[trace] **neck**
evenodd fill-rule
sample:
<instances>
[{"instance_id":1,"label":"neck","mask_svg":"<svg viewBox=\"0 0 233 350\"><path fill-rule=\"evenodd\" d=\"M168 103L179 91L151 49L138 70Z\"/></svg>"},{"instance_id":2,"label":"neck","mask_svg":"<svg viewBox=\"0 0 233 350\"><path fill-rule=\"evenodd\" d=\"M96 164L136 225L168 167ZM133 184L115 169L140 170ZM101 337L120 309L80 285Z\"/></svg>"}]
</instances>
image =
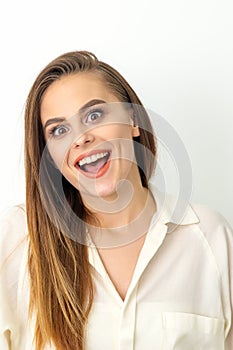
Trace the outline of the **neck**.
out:
<instances>
[{"instance_id":1,"label":"neck","mask_svg":"<svg viewBox=\"0 0 233 350\"><path fill-rule=\"evenodd\" d=\"M99 209L94 211L94 216L97 220L98 226L95 224L89 226L89 231L92 237L99 246L106 247L123 245L137 239L142 235L146 233L149 227L150 222L153 215L157 209L154 199L150 192L147 188L142 187L141 183L137 186L135 186L129 190L129 183L124 183L128 188L123 185L118 189L118 195L114 201L108 202L104 201L103 209L101 208L98 200Z\"/></svg>"},{"instance_id":2,"label":"neck","mask_svg":"<svg viewBox=\"0 0 233 350\"><path fill-rule=\"evenodd\" d=\"M149 199L150 194L147 188L142 187L136 190L132 189L130 194L126 192L124 188L120 189L119 188L118 197L115 202L114 209L113 207L107 212L101 212L95 213L100 223L101 227L110 228L115 228L124 226L129 224L136 219L143 210Z\"/></svg>"}]
</instances>

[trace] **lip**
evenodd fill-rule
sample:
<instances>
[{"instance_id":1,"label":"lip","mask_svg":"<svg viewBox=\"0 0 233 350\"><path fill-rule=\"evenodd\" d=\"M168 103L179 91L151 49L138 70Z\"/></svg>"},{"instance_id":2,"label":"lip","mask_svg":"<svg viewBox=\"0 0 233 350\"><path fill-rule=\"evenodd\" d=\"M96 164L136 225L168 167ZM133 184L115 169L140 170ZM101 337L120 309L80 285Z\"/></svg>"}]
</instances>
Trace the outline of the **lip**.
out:
<instances>
[{"instance_id":1,"label":"lip","mask_svg":"<svg viewBox=\"0 0 233 350\"><path fill-rule=\"evenodd\" d=\"M110 165L112 151L107 149L100 149L96 150L84 153L79 156L74 162L74 167L81 173L87 177L92 178L97 178L101 176L105 173L106 173ZM83 158L100 153L106 153L104 152L108 152L110 155L107 162L106 163L96 174L92 174L84 171L81 169L77 163L83 159Z\"/></svg>"}]
</instances>

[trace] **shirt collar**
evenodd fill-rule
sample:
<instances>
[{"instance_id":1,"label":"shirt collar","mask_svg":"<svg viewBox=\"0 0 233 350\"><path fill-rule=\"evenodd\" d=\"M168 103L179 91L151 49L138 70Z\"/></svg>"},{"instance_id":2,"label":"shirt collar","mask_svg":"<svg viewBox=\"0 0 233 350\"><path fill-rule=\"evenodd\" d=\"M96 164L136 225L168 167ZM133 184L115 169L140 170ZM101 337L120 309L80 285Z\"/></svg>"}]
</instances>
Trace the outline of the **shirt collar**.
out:
<instances>
[{"instance_id":1,"label":"shirt collar","mask_svg":"<svg viewBox=\"0 0 233 350\"><path fill-rule=\"evenodd\" d=\"M184 225L189 225L199 223L200 221L198 217L194 211L189 201L179 198L174 195L170 193L165 193L161 191L156 187L154 183L150 182L149 185L149 189L151 192L157 205L157 209L151 220L150 226L148 231L151 231L154 226L158 223L158 224L163 226L169 224L166 234L172 233L177 226ZM95 246L91 239L90 235L87 233L87 244L91 247Z\"/></svg>"},{"instance_id":2,"label":"shirt collar","mask_svg":"<svg viewBox=\"0 0 233 350\"><path fill-rule=\"evenodd\" d=\"M159 190L153 183L149 183L149 188L156 202L157 206L157 210L153 219L154 220L159 221L165 224L171 223L177 225L186 225L193 224L201 222L198 217L194 211L191 205L188 201L181 198L178 198L174 195L170 193L165 193Z\"/></svg>"}]
</instances>

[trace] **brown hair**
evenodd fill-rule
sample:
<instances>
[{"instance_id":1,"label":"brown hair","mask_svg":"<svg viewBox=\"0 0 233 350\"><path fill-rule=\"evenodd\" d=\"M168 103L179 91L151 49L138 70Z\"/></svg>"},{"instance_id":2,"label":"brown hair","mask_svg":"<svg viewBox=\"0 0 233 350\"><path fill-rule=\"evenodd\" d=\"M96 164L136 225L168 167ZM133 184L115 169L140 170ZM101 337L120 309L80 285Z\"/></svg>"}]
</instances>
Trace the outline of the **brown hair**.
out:
<instances>
[{"instance_id":1,"label":"brown hair","mask_svg":"<svg viewBox=\"0 0 233 350\"><path fill-rule=\"evenodd\" d=\"M30 281L30 317L35 316L35 345L37 350L42 350L46 343L52 343L58 349L72 350L76 349L83 350L85 342L85 327L93 301L94 293L88 256L87 245L78 243L65 233L72 229L85 239L85 226L84 222L91 214L83 204L79 191L70 184L50 162L45 162L41 165L42 155L46 147L40 117L40 108L42 96L47 88L55 81L66 75L75 74L81 72L94 72L99 75L121 102L131 103L134 109L135 118L140 130L140 136L135 139L135 153L139 168L142 185L148 189L148 181L155 167L156 153L156 144L149 118L138 97L123 77L114 69L105 63L100 61L91 53L84 51L77 51L64 54L54 60L44 68L35 81L28 96L25 113L25 158L26 180L26 202L29 242L28 262ZM55 185L57 177L62 177L63 190L67 201L72 209L82 220L78 222L71 222L66 208L63 204L63 197ZM146 147L136 147L141 144ZM53 217L48 214L48 208ZM43 181L40 180L43 173Z\"/></svg>"}]
</instances>

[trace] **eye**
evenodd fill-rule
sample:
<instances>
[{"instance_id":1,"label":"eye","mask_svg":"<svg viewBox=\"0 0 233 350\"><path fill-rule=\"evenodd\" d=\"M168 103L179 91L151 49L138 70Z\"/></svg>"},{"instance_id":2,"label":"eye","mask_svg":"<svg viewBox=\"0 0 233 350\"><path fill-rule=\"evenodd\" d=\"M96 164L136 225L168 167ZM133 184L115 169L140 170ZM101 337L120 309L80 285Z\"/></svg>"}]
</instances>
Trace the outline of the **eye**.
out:
<instances>
[{"instance_id":1,"label":"eye","mask_svg":"<svg viewBox=\"0 0 233 350\"><path fill-rule=\"evenodd\" d=\"M103 111L101 110L95 110L90 112L89 112L86 117L85 120L85 124L90 124L95 123L99 121L103 115Z\"/></svg>"},{"instance_id":2,"label":"eye","mask_svg":"<svg viewBox=\"0 0 233 350\"><path fill-rule=\"evenodd\" d=\"M52 135L54 137L58 137L63 135L69 132L69 128L67 126L61 125L60 126L56 126L49 132L51 136Z\"/></svg>"}]
</instances>

